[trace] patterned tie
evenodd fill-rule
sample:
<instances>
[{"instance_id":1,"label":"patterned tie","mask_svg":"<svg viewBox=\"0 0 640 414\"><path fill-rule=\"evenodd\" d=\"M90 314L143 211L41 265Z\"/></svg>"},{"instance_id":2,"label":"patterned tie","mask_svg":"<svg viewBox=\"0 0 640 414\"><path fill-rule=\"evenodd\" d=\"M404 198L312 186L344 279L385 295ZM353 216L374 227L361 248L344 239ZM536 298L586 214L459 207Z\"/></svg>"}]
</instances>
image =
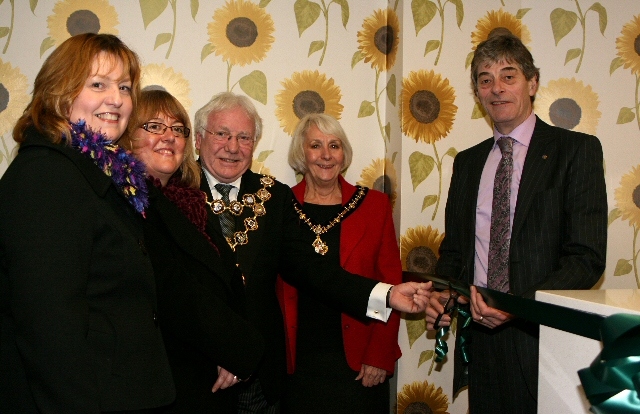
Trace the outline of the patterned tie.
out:
<instances>
[{"instance_id":1,"label":"patterned tie","mask_svg":"<svg viewBox=\"0 0 640 414\"><path fill-rule=\"evenodd\" d=\"M496 171L493 193L493 198L491 219L490 240L488 259L488 288L504 292L509 292L509 246L510 210L511 182L513 167L513 137L501 137L497 143L502 153L502 157Z\"/></svg>"},{"instance_id":2,"label":"patterned tie","mask_svg":"<svg viewBox=\"0 0 640 414\"><path fill-rule=\"evenodd\" d=\"M220 222L223 234L227 238L232 238L234 231L234 218L230 211L227 210L219 215ZM229 194L231 190L234 186L229 184L219 183L215 185L216 190L221 194L223 201L228 208L230 202Z\"/></svg>"}]
</instances>

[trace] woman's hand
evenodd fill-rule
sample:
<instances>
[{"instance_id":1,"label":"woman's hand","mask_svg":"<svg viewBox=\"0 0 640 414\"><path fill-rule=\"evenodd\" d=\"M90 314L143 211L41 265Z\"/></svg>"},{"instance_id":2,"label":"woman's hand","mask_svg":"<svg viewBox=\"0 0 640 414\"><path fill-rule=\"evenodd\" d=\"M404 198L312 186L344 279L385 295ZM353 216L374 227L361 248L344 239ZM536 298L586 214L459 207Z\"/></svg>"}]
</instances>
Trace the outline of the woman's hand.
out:
<instances>
[{"instance_id":1,"label":"woman's hand","mask_svg":"<svg viewBox=\"0 0 640 414\"><path fill-rule=\"evenodd\" d=\"M371 387L380 384L384 382L386 378L386 370L364 364L363 363L359 374L355 380L362 380L362 385L366 387Z\"/></svg>"}]
</instances>

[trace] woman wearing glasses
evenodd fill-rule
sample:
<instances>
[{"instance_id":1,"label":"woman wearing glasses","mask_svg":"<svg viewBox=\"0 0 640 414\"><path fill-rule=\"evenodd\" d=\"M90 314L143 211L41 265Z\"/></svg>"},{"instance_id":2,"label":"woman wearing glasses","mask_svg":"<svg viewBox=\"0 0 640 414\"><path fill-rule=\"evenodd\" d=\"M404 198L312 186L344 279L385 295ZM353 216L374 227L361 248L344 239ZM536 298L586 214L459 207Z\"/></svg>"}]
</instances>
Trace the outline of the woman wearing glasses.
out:
<instances>
[{"instance_id":1,"label":"woman wearing glasses","mask_svg":"<svg viewBox=\"0 0 640 414\"><path fill-rule=\"evenodd\" d=\"M205 195L199 190L200 182L199 168L195 160L189 118L183 106L169 93L159 90L142 91L138 101L136 117L129 124L131 139L123 142L145 164L148 176L150 205L145 231L147 247L156 275L159 305L159 320L176 385L177 397L175 402L166 412L199 412L234 413L236 404L235 384L251 375L262 356L263 340L259 333L242 318L244 290L241 273L232 262L223 260L219 250L207 233L210 210L205 203Z\"/></svg>"}]
</instances>

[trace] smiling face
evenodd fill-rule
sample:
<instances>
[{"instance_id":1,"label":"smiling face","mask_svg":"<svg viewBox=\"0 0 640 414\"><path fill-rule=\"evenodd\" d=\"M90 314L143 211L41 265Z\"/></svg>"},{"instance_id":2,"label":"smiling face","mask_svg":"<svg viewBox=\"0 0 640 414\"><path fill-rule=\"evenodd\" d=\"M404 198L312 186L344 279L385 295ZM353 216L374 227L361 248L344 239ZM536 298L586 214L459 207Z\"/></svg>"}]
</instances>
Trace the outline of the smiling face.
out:
<instances>
[{"instance_id":1,"label":"smiling face","mask_svg":"<svg viewBox=\"0 0 640 414\"><path fill-rule=\"evenodd\" d=\"M319 130L317 126L313 125L308 130L305 136L303 147L307 169L305 176L307 180L323 186L329 186L335 184L344 166L345 157L342 142L336 136L326 134Z\"/></svg>"},{"instance_id":2,"label":"smiling face","mask_svg":"<svg viewBox=\"0 0 640 414\"><path fill-rule=\"evenodd\" d=\"M147 173L152 176L160 180L163 186L167 184L172 175L178 170L184 159L184 153L187 139L183 137L176 137L170 128L166 129L163 134L155 134L147 131L141 127L134 132L134 153L139 159L145 163ZM146 121L151 122L158 122L170 127L173 126L184 126L184 124L172 117L162 113L153 118Z\"/></svg>"},{"instance_id":3,"label":"smiling face","mask_svg":"<svg viewBox=\"0 0 640 414\"><path fill-rule=\"evenodd\" d=\"M479 65L477 72L477 88L476 95L492 120L497 130L504 135L508 135L530 115L532 110L532 103L531 99L535 94L538 88L538 82L537 77L527 80L519 66L505 61L500 61L493 63L489 62Z\"/></svg>"},{"instance_id":4,"label":"smiling face","mask_svg":"<svg viewBox=\"0 0 640 414\"><path fill-rule=\"evenodd\" d=\"M250 168L255 145L252 141L250 146L243 145L237 140L237 135L245 135L255 137L255 123L246 113L242 107L236 107L231 109L218 112L212 112L207 119L206 131L202 130L197 131L196 140L196 147L200 152L200 159L204 167L221 183L231 183L235 181ZM221 142L210 133L217 133L226 132L234 136Z\"/></svg>"},{"instance_id":5,"label":"smiling face","mask_svg":"<svg viewBox=\"0 0 640 414\"><path fill-rule=\"evenodd\" d=\"M102 54L94 59L91 74L86 80L82 89L71 105L69 113L69 120L75 124L80 120L85 120L88 127L95 131L102 131L110 140L117 141L125 131L133 109L131 94L132 83L127 74L123 73L123 64L118 59L114 64Z\"/></svg>"}]
</instances>

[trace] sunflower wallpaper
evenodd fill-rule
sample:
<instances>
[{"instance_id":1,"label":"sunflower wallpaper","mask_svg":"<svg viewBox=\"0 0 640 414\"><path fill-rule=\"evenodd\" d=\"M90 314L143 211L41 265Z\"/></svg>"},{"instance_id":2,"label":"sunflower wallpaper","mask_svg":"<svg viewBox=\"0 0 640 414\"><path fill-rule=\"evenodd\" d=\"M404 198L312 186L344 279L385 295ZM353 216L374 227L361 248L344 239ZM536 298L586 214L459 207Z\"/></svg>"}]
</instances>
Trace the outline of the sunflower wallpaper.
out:
<instances>
[{"instance_id":1,"label":"sunflower wallpaper","mask_svg":"<svg viewBox=\"0 0 640 414\"><path fill-rule=\"evenodd\" d=\"M504 27L523 39L541 70L540 86L534 111L547 123L599 136L604 149L609 208L608 262L599 288L640 288L640 2L633 0L117 0L0 0L0 175L6 170L16 151L10 131L29 100L34 77L49 53L70 35L86 32L112 33L118 35L140 55L143 65L143 88L163 88L175 95L192 115L218 91L232 91L250 96L264 119L264 134L256 149L252 168L292 185L298 180L287 164L287 150L296 121L308 112L327 112L340 120L354 148L354 159L345 179L386 192L392 201L404 269L430 272L434 267L444 232L444 213L453 160L457 153L490 136L492 126L470 90L469 65L474 48L496 27ZM393 413L467 413L466 391L452 395L452 362L434 363L434 336L426 334L424 321L419 317L405 317L398 337L403 351L394 379Z\"/></svg>"}]
</instances>

